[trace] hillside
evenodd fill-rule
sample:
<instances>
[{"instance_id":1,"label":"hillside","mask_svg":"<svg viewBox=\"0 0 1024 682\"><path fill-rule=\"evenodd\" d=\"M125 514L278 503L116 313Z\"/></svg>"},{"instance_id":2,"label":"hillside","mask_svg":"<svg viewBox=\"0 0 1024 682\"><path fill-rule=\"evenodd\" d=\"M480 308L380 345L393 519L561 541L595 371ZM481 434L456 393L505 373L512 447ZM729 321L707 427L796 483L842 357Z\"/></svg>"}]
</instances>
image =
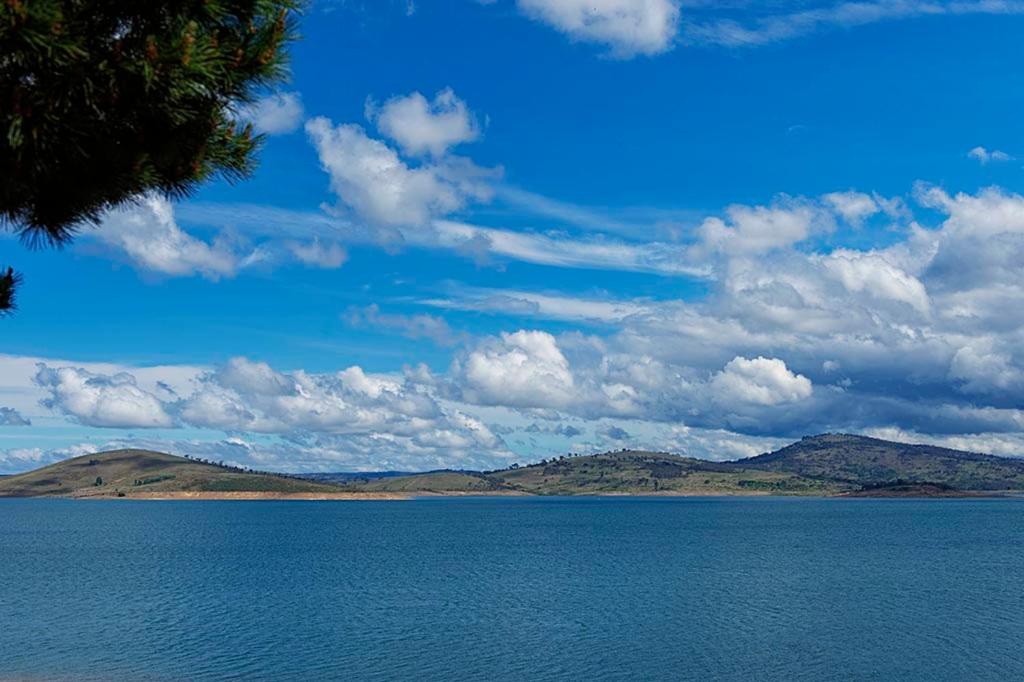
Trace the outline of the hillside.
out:
<instances>
[{"instance_id":1,"label":"hillside","mask_svg":"<svg viewBox=\"0 0 1024 682\"><path fill-rule=\"evenodd\" d=\"M536 464L488 472L435 472L364 481L349 480L344 489L368 491L451 493L517 493L543 495L614 494L669 495L748 495L752 494L894 496L954 496L977 492L1024 491L1024 461L922 445L909 445L859 436L828 434L805 438L778 451L747 459L724 462L713 462L669 454L626 450L586 456L561 457Z\"/></svg>"},{"instance_id":2,"label":"hillside","mask_svg":"<svg viewBox=\"0 0 1024 682\"><path fill-rule=\"evenodd\" d=\"M343 484L346 489L357 489L364 492L410 493L414 492L429 493L472 493L485 494L512 490L507 486L483 473L441 470L437 471L366 479L349 479Z\"/></svg>"},{"instance_id":3,"label":"hillside","mask_svg":"<svg viewBox=\"0 0 1024 682\"><path fill-rule=\"evenodd\" d=\"M0 479L0 497L70 496L74 497L125 496L131 497L156 493L194 492L217 493L338 493L339 487L272 474L250 472L162 453L143 450L118 450L73 458L26 473Z\"/></svg>"},{"instance_id":4,"label":"hillside","mask_svg":"<svg viewBox=\"0 0 1024 682\"><path fill-rule=\"evenodd\" d=\"M968 452L926 445L910 445L861 436L841 434L826 434L802 439L777 451L732 463L737 468L788 473L809 478L834 481L840 484L861 487L875 487L885 483L928 483L963 491L981 491L1024 490L1024 460Z\"/></svg>"},{"instance_id":5,"label":"hillside","mask_svg":"<svg viewBox=\"0 0 1024 682\"><path fill-rule=\"evenodd\" d=\"M486 472L444 470L411 474L379 473L288 476L248 471L146 450L122 450L77 457L27 473L0 478L0 497L68 496L73 497L128 496L233 497L244 496L401 497L417 494L640 495L759 495L954 496L991 492L1024 491L1024 461L922 445L910 445L853 435L827 434L803 439L777 451L742 460L714 462L670 454L627 450L584 456L561 457L531 465Z\"/></svg>"},{"instance_id":6,"label":"hillside","mask_svg":"<svg viewBox=\"0 0 1024 682\"><path fill-rule=\"evenodd\" d=\"M660 453L620 451L588 456L564 457L532 465L482 473L445 471L365 481L350 481L344 485L345 489L364 491L507 494L512 493L541 495L614 494L687 494L691 495L796 494L833 494L847 489L826 481L812 480L791 474L766 471L745 471L707 461Z\"/></svg>"}]
</instances>

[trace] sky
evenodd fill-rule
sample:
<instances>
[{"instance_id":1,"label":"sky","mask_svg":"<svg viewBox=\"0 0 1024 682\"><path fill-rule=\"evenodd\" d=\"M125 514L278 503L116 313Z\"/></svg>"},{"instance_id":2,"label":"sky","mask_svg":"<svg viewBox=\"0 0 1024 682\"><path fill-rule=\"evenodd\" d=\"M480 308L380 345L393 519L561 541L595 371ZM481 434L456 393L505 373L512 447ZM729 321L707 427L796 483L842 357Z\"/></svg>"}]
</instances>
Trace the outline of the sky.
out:
<instances>
[{"instance_id":1,"label":"sky","mask_svg":"<svg viewBox=\"0 0 1024 682\"><path fill-rule=\"evenodd\" d=\"M313 0L301 16L288 82L234 113L267 136L254 177L233 184L217 180L181 202L150 195L109 213L64 250L29 250L11 236L0 236L0 257L25 275L17 314L0 320L0 474L27 470L62 458L117 447L147 447L277 471L491 469L566 454L640 447L718 460L752 456L813 433L843 431L1013 456L1024 455L1024 84L1021 75L1024 2L993 0L764 0Z\"/></svg>"}]
</instances>

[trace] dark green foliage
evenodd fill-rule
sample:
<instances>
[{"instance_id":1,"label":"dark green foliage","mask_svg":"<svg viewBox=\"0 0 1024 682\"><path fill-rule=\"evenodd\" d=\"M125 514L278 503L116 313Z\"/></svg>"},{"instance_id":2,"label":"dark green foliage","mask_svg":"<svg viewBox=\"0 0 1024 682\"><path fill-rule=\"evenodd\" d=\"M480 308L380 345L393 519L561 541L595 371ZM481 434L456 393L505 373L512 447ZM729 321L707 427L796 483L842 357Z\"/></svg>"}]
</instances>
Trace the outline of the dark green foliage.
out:
<instances>
[{"instance_id":1,"label":"dark green foliage","mask_svg":"<svg viewBox=\"0 0 1024 682\"><path fill-rule=\"evenodd\" d=\"M94 484L97 488L98 487L103 485L103 481L102 477L98 476L97 476Z\"/></svg>"},{"instance_id":2,"label":"dark green foliage","mask_svg":"<svg viewBox=\"0 0 1024 682\"><path fill-rule=\"evenodd\" d=\"M21 280L21 276L12 269L8 267L5 271L0 270L0 316L16 309L15 294L17 286Z\"/></svg>"},{"instance_id":3,"label":"dark green foliage","mask_svg":"<svg viewBox=\"0 0 1024 682\"><path fill-rule=\"evenodd\" d=\"M164 475L147 477L134 480L133 485L136 486L142 486L169 480L173 480L177 478L177 476L173 474Z\"/></svg>"},{"instance_id":4,"label":"dark green foliage","mask_svg":"<svg viewBox=\"0 0 1024 682\"><path fill-rule=\"evenodd\" d=\"M251 173L259 138L232 120L231 107L251 101L258 89L284 76L284 45L294 37L294 20L299 0L0 0L0 189L0 228L13 230L30 244L61 245L109 208L150 190L180 198L216 174L235 180ZM4 309L15 283L10 271L0 285L0 309Z\"/></svg>"}]
</instances>

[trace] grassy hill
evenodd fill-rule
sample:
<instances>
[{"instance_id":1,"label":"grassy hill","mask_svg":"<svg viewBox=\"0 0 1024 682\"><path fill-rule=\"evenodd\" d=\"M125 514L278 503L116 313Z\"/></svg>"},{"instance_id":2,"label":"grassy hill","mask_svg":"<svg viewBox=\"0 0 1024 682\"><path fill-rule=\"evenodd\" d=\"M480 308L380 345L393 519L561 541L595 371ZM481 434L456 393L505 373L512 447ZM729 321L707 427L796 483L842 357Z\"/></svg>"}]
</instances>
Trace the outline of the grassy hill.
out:
<instances>
[{"instance_id":1,"label":"grassy hill","mask_svg":"<svg viewBox=\"0 0 1024 682\"><path fill-rule=\"evenodd\" d=\"M340 489L336 486L271 474L250 472L162 453L143 450L118 450L73 458L26 473L0 479L0 497L70 496L79 497L110 496L184 491L205 492L336 493Z\"/></svg>"},{"instance_id":2,"label":"grassy hill","mask_svg":"<svg viewBox=\"0 0 1024 682\"><path fill-rule=\"evenodd\" d=\"M515 492L536 495L629 494L734 495L741 494L901 496L945 496L978 491L1024 491L1024 461L922 445L909 445L859 436L829 434L809 437L777 451L752 458L727 462L713 462L656 452L622 451L586 456L561 457L532 465L482 473L464 472L436 472L365 481L352 480L344 488L369 491L459 493Z\"/></svg>"},{"instance_id":3,"label":"grassy hill","mask_svg":"<svg viewBox=\"0 0 1024 682\"><path fill-rule=\"evenodd\" d=\"M405 475L392 474L290 476L253 472L146 450L121 450L78 457L27 473L0 478L0 496L63 496L84 497L176 493L361 494L366 496L424 494L514 494L559 495L593 494L728 495L776 494L785 495L946 496L985 491L1024 491L1024 459L1013 459L922 445L909 445L859 436L827 434L806 438L774 452L747 459L728 462L715 462L662 453L625 450L587 456L561 457L536 464L487 472L445 470Z\"/></svg>"},{"instance_id":4,"label":"grassy hill","mask_svg":"<svg viewBox=\"0 0 1024 682\"><path fill-rule=\"evenodd\" d=\"M777 493L800 494L829 494L840 490L829 482L812 480L788 473L735 469L711 462L668 454L636 451L619 451L589 456L560 458L543 464L493 472L489 476L512 488L537 494L752 494Z\"/></svg>"},{"instance_id":5,"label":"grassy hill","mask_svg":"<svg viewBox=\"0 0 1024 682\"><path fill-rule=\"evenodd\" d=\"M979 491L1024 490L1024 460L974 453L926 445L912 445L847 434L827 434L806 438L774 452L733 463L738 468L788 473L809 478L831 480L843 485L874 488L887 483L928 483L964 491Z\"/></svg>"},{"instance_id":6,"label":"grassy hill","mask_svg":"<svg viewBox=\"0 0 1024 682\"><path fill-rule=\"evenodd\" d=\"M667 454L635 451L621 451L588 456L564 457L532 465L482 473L443 471L363 481L348 481L343 488L357 491L457 493L513 493L543 495L606 494L814 494L825 495L841 492L847 488L826 481L814 480L787 473L764 471L744 471L711 462Z\"/></svg>"},{"instance_id":7,"label":"grassy hill","mask_svg":"<svg viewBox=\"0 0 1024 682\"><path fill-rule=\"evenodd\" d=\"M368 480L352 479L345 482L345 488L368 492L409 493L413 492L436 493L489 493L511 490L506 486L483 473L443 470L430 472L375 478Z\"/></svg>"}]
</instances>

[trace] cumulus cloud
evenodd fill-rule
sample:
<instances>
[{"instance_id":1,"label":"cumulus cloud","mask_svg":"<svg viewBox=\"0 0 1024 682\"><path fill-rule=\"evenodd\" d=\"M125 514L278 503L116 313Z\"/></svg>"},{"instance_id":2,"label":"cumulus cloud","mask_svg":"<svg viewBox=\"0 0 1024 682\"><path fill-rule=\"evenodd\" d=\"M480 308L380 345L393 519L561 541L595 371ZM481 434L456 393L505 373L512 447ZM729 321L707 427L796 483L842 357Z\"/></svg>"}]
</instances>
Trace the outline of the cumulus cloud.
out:
<instances>
[{"instance_id":1,"label":"cumulus cloud","mask_svg":"<svg viewBox=\"0 0 1024 682\"><path fill-rule=\"evenodd\" d=\"M781 197L777 204L772 206L755 206L733 205L726 209L726 220L716 217L707 218L699 228L703 247L713 252L718 251L733 256L744 256L755 255L791 245L806 240L814 230L830 230L833 226L830 216L811 202Z\"/></svg>"},{"instance_id":2,"label":"cumulus cloud","mask_svg":"<svg viewBox=\"0 0 1024 682\"><path fill-rule=\"evenodd\" d=\"M520 330L514 333L503 333L499 339L490 339L465 357L454 362L451 374L460 382L463 395L470 402L518 407L556 408L569 406L576 398L576 389L568 361L552 335L541 331Z\"/></svg>"},{"instance_id":3,"label":"cumulus cloud","mask_svg":"<svg viewBox=\"0 0 1024 682\"><path fill-rule=\"evenodd\" d=\"M627 58L639 55L654 55L670 49L678 29L680 9L678 0L518 0L518 7L526 16L546 24L576 40L607 45L614 57Z\"/></svg>"},{"instance_id":4,"label":"cumulus cloud","mask_svg":"<svg viewBox=\"0 0 1024 682\"><path fill-rule=\"evenodd\" d=\"M877 213L882 209L874 197L865 193L851 190L843 192L834 192L826 194L821 198L829 205L848 223L855 226L861 226L865 219Z\"/></svg>"},{"instance_id":5,"label":"cumulus cloud","mask_svg":"<svg viewBox=\"0 0 1024 682\"><path fill-rule=\"evenodd\" d=\"M301 125L305 113L299 93L293 92L283 92L269 95L241 108L238 113L239 119L251 122L256 132L271 135L277 135L295 132Z\"/></svg>"},{"instance_id":6,"label":"cumulus cloud","mask_svg":"<svg viewBox=\"0 0 1024 682\"><path fill-rule=\"evenodd\" d=\"M858 252L839 248L820 261L831 274L838 279L849 292L856 293L865 292L879 299L896 301L906 303L921 313L927 313L931 307L928 294L922 282L904 271L887 259L885 254L870 252Z\"/></svg>"},{"instance_id":7,"label":"cumulus cloud","mask_svg":"<svg viewBox=\"0 0 1024 682\"><path fill-rule=\"evenodd\" d=\"M53 368L41 363L34 378L36 385L47 391L48 396L43 402L44 406L62 412L82 424L92 426L122 428L156 428L173 426L173 421L159 398L138 386L135 377L127 373L108 375L96 374L80 368L68 367Z\"/></svg>"},{"instance_id":8,"label":"cumulus cloud","mask_svg":"<svg viewBox=\"0 0 1024 682\"><path fill-rule=\"evenodd\" d=\"M1003 162L1013 160L1013 157L1005 152L998 150L989 150L982 146L978 146L973 148L968 152L967 156L983 165L986 165L991 162Z\"/></svg>"},{"instance_id":9,"label":"cumulus cloud","mask_svg":"<svg viewBox=\"0 0 1024 682\"><path fill-rule=\"evenodd\" d=\"M782 360L775 358L758 357L751 359L737 357L730 361L709 383L716 399L728 403L735 402L769 406L799 401L809 398L812 393L812 383L807 377L793 373Z\"/></svg>"},{"instance_id":10,"label":"cumulus cloud","mask_svg":"<svg viewBox=\"0 0 1024 682\"><path fill-rule=\"evenodd\" d=\"M333 125L327 118L319 117L306 123L306 132L318 153L322 167L328 173L332 190L344 204L363 220L384 227L427 226L432 218L453 213L472 201L486 200L492 194L487 182L494 177L494 172L479 168L466 159L449 157L415 166L408 165L396 151L383 142L369 137L361 126L351 124Z\"/></svg>"},{"instance_id":11,"label":"cumulus cloud","mask_svg":"<svg viewBox=\"0 0 1024 682\"><path fill-rule=\"evenodd\" d=\"M16 409L7 407L0 407L0 426L30 426L32 421L22 416Z\"/></svg>"},{"instance_id":12,"label":"cumulus cloud","mask_svg":"<svg viewBox=\"0 0 1024 682\"><path fill-rule=\"evenodd\" d=\"M95 238L123 253L135 267L141 270L171 276L184 276L198 274L212 280L234 276L239 268L252 261L257 254L242 252L224 238L210 243L194 237L180 228L175 220L173 208L168 200L156 194L147 194L135 202L105 214L97 232L92 233Z\"/></svg>"},{"instance_id":13,"label":"cumulus cloud","mask_svg":"<svg viewBox=\"0 0 1024 682\"><path fill-rule=\"evenodd\" d=\"M381 133L398 144L405 154L416 156L427 154L442 158L452 146L478 139L480 132L477 122L464 101L457 97L451 88L446 88L435 95L434 100L429 100L418 92L389 99L379 107L369 100L367 107L368 118L374 121Z\"/></svg>"}]
</instances>

